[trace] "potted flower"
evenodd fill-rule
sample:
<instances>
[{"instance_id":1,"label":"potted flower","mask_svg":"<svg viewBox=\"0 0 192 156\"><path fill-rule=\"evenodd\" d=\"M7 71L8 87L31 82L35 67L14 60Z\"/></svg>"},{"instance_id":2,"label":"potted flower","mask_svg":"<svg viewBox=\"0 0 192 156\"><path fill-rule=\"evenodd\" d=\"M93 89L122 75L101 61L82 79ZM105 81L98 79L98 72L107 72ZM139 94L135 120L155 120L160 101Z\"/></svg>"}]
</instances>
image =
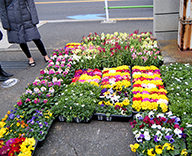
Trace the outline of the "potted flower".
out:
<instances>
[{"instance_id":1,"label":"potted flower","mask_svg":"<svg viewBox=\"0 0 192 156\"><path fill-rule=\"evenodd\" d=\"M130 74L129 67L124 65L125 66L121 66L114 68L107 68L102 71L103 75L102 77L101 86L102 90L100 94L100 101L97 106L96 108L95 115L97 115L99 121L102 116L107 116L107 121L109 117L110 121L112 118L110 117L117 115L115 116L122 117L129 117L132 115L132 111L130 101L131 97L130 86L131 86L130 79Z\"/></svg>"},{"instance_id":2,"label":"potted flower","mask_svg":"<svg viewBox=\"0 0 192 156\"><path fill-rule=\"evenodd\" d=\"M18 138L12 138L6 141L2 140L0 140L0 155L4 156L5 155L10 155L8 156L15 155L21 156L24 155L33 155L34 153L35 148L37 143L35 139L33 138L20 137Z\"/></svg>"},{"instance_id":3,"label":"potted flower","mask_svg":"<svg viewBox=\"0 0 192 156\"><path fill-rule=\"evenodd\" d=\"M134 152L138 152L140 156L141 155L186 155L188 151L187 151L186 147L185 140L186 135L184 133L184 129L180 124L180 118L172 114L172 112L164 113L165 114L152 111L144 111L146 112L136 114L134 120L135 121L130 122L130 124L133 129L133 133L135 137L137 143L133 144L130 145L131 149Z\"/></svg>"},{"instance_id":4,"label":"potted flower","mask_svg":"<svg viewBox=\"0 0 192 156\"><path fill-rule=\"evenodd\" d=\"M75 82L77 83L73 83L67 86L66 87L63 91L58 102L55 105L51 111L55 116L59 116L59 115L63 116L66 120L67 122L71 122L74 121L75 118L76 122L84 121L84 119L88 119L92 116L95 109L96 103L98 102L99 92L102 90L97 86L93 85L87 82L82 83L80 82Z\"/></svg>"}]
</instances>

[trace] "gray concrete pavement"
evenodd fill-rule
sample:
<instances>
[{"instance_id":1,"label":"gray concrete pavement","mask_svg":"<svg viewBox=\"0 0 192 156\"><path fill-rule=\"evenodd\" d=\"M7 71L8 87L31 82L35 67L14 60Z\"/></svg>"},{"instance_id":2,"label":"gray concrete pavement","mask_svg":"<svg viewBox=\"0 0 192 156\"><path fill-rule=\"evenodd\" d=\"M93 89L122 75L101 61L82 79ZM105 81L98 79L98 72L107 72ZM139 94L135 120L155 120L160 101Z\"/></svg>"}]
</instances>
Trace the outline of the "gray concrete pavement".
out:
<instances>
[{"instance_id":1,"label":"gray concrete pavement","mask_svg":"<svg viewBox=\"0 0 192 156\"><path fill-rule=\"evenodd\" d=\"M131 129L128 122L117 122L97 121L95 120L88 124L67 123L55 121L51 128L49 133L42 147L38 147L35 153L35 156L105 156L115 156L119 155L124 156L134 156L129 147L129 143L134 143L134 140ZM39 28L42 38L42 40L46 48L49 55L53 52L53 49L62 48L69 42L80 42L83 35L87 36L90 32L105 33L124 32L131 33L137 29L140 31L152 31L152 21L117 21L117 23L109 24L101 24L100 21L94 21L90 22L76 22L48 23L44 24ZM20 50L18 45L13 45L6 49L0 49L0 62L5 61L26 61L26 69L5 69L6 71L14 74L13 78L18 78L21 82L10 88L4 89L0 86L0 117L2 118L9 109L10 111L19 98L25 91L26 84L33 82L39 75L40 69L44 69L46 65L41 55L33 43L32 42L28 44L31 50L32 55L37 64L34 68L30 67L27 67L27 59L23 52Z\"/></svg>"}]
</instances>

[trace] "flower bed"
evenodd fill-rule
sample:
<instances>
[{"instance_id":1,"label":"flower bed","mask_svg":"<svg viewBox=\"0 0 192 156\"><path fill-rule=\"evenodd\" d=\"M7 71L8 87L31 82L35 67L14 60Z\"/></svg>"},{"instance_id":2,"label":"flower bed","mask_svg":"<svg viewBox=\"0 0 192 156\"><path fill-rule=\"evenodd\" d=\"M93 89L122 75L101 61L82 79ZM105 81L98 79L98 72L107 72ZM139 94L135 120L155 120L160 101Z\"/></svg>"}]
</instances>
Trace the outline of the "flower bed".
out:
<instances>
[{"instance_id":1,"label":"flower bed","mask_svg":"<svg viewBox=\"0 0 192 156\"><path fill-rule=\"evenodd\" d=\"M34 152L37 143L35 139L33 138L28 138L23 137L19 138L12 138L6 141L2 140L0 140L0 155L4 156L8 155L9 156L16 155L20 156L33 155L33 150Z\"/></svg>"},{"instance_id":2,"label":"flower bed","mask_svg":"<svg viewBox=\"0 0 192 156\"><path fill-rule=\"evenodd\" d=\"M192 89L191 91L192 85L191 81L192 75L192 66L188 64L183 64L178 63L174 64L170 64L169 66L162 66L161 69L162 73L162 77L166 84L166 86L168 93L168 97L170 101L170 104L169 109L176 115L181 117L181 124L183 128L184 126L184 133L187 134L186 142L189 150L192 151L192 123L191 119L192 115L192 109L191 105L192 101Z\"/></svg>"},{"instance_id":3,"label":"flower bed","mask_svg":"<svg viewBox=\"0 0 192 156\"><path fill-rule=\"evenodd\" d=\"M145 111L147 112L136 114L135 119L134 121L130 123L133 129L133 133L137 142L133 145L132 143L130 146L132 151L134 152L138 152L141 156L144 155L164 155L162 156L171 155L187 155L185 140L186 135L183 133L184 129L184 128L179 125L180 118L176 116L173 116L171 112L165 113L166 114L151 111L149 112Z\"/></svg>"},{"instance_id":4,"label":"flower bed","mask_svg":"<svg viewBox=\"0 0 192 156\"><path fill-rule=\"evenodd\" d=\"M167 94L167 90L165 90L162 79L161 78L160 70L157 67L153 66L135 66L132 68L133 86L132 92L133 94L133 104L132 106L133 110L137 111L137 112L141 111L150 110L159 110L163 112L166 112L168 109L168 99L166 95Z\"/></svg>"},{"instance_id":5,"label":"flower bed","mask_svg":"<svg viewBox=\"0 0 192 156\"><path fill-rule=\"evenodd\" d=\"M99 103L95 111L96 115L98 115L98 113L104 114L108 117L112 115L120 115L129 117L132 115L132 111L130 102L131 96L130 91L131 81L130 70L128 66L124 65L125 66L121 66L114 68L105 68L102 72L103 76L102 74L101 86L100 86L102 89L100 96L101 101Z\"/></svg>"}]
</instances>

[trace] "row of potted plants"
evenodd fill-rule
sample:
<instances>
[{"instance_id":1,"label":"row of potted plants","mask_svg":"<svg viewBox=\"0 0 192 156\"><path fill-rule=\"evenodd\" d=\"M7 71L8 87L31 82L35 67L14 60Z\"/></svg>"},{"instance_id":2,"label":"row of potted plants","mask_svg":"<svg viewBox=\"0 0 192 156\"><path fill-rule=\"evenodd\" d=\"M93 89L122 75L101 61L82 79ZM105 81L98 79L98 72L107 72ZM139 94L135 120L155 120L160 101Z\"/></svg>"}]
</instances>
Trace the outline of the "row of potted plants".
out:
<instances>
[{"instance_id":1,"label":"row of potted plants","mask_svg":"<svg viewBox=\"0 0 192 156\"><path fill-rule=\"evenodd\" d=\"M136 101L143 100L143 94L148 94L145 98L149 98L151 92L158 95L167 95L167 98L161 99L161 103L168 104L168 99L169 97L169 113L166 106L165 111L159 107L156 108L151 111L146 109L142 112L135 115L134 120L130 124L133 129L133 133L135 137L137 143L130 145L132 151L140 154L138 155L188 155L191 151L191 146L192 142L191 135L191 131L192 125L190 121L191 117L191 103L186 102L189 100L182 96L176 98L177 93L181 94L182 92L189 91L190 85L186 87L186 83L190 83L191 75L189 71L191 67L189 64L184 65L176 63L177 64L167 66L163 66L159 69L155 69L155 67L152 71L149 67L133 67L132 74L133 72L133 94L139 94L139 97L136 97ZM157 83L142 83L148 81L155 80L161 81L161 84ZM136 81L141 81L141 84L134 86ZM181 85L187 90L180 90ZM178 103L181 98L184 104ZM134 90L134 87L141 87L138 89ZM162 82L162 80L165 84L166 90ZM182 105L183 109L179 106ZM134 102L134 96L133 98L133 104ZM147 90L144 89L147 88ZM146 100L149 101L149 99Z\"/></svg>"},{"instance_id":2,"label":"row of potted plants","mask_svg":"<svg viewBox=\"0 0 192 156\"><path fill-rule=\"evenodd\" d=\"M181 126L184 127L184 132L187 136L186 138L186 142L191 153L192 149L192 120L191 122L192 114L192 95L192 85L191 81L192 77L192 66L189 64L185 64L177 63L175 64L171 64L167 66L163 66L160 68L162 72L162 77L165 83L166 83L166 87L169 94L168 95L169 101L170 99L170 104L169 109L176 115L181 117Z\"/></svg>"},{"instance_id":3,"label":"row of potted plants","mask_svg":"<svg viewBox=\"0 0 192 156\"><path fill-rule=\"evenodd\" d=\"M157 67L153 66L134 66L132 69L132 74L133 78L132 83L133 81L133 87L132 91L133 95L133 106L132 104L133 109L139 112L139 111L150 110L159 110L163 112L167 112L168 108L168 104L167 91L164 86L161 76L160 70Z\"/></svg>"}]
</instances>

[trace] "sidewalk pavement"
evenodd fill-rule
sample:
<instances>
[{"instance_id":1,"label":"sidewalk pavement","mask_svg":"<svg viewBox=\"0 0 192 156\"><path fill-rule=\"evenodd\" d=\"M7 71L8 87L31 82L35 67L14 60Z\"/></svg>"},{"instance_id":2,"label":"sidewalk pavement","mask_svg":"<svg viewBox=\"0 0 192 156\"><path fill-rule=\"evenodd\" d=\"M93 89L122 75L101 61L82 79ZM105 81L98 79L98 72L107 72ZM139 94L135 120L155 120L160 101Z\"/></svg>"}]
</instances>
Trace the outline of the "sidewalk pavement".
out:
<instances>
[{"instance_id":1,"label":"sidewalk pavement","mask_svg":"<svg viewBox=\"0 0 192 156\"><path fill-rule=\"evenodd\" d=\"M136 156L130 149L128 145L135 142L134 138L132 134L132 130L128 122L118 122L114 121L110 122L95 120L88 124L81 123L81 124L74 123L58 122L59 121L54 122L46 139L42 147L36 148L35 156L107 156L115 156L119 155L124 156ZM0 50L0 62L7 61L14 67L12 69L4 67L3 68L6 72L14 74L13 78L17 78L21 81L14 86L5 89L0 86L0 103L1 107L0 112L0 118L4 117L7 111L13 109L13 106L24 92L27 84L33 82L39 75L40 69L44 69L47 65L44 61L39 51L35 48L33 43L28 43L33 57L36 62L36 67L28 67L27 59L23 52L18 47L18 45L13 45L9 48L5 50ZM55 46L56 47L60 48L69 42L80 42L80 38L84 35L88 35L88 32L96 32L99 34L103 32L107 33L122 32L132 33L135 29L134 25L140 25L140 31L152 31L152 22L144 21L145 25L140 22L133 23L123 22L119 22L115 24L102 25L98 22L84 23L72 23L46 24L39 29L43 38L42 38L49 56L53 51ZM175 40L170 40L166 41L158 41L159 43L161 52L164 58L164 64L179 62L186 63L191 62L192 59L191 52L181 52L179 51ZM19 68L14 65L14 61L23 62L24 66ZM131 29L127 30L129 26Z\"/></svg>"}]
</instances>

